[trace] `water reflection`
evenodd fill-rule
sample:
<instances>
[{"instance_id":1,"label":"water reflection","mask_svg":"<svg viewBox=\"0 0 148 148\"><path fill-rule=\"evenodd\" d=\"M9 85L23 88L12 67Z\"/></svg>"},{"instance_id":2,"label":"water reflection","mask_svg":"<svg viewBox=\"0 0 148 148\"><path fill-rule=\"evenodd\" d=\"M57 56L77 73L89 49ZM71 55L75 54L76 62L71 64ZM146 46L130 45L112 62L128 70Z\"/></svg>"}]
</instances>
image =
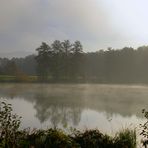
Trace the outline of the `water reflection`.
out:
<instances>
[{"instance_id":1,"label":"water reflection","mask_svg":"<svg viewBox=\"0 0 148 148\"><path fill-rule=\"evenodd\" d=\"M43 94L45 93L41 93L36 96L34 108L35 108L37 112L36 116L40 121L41 123L45 122L49 118L53 126L57 126L58 124L62 124L64 126L68 124L70 122L72 122L74 126L78 125L79 121L80 121L80 117L82 109L81 108L82 100L79 100L79 104L77 101L76 104L73 100L72 102L64 100L67 98L62 96L60 98L56 96L47 96Z\"/></svg>"},{"instance_id":2,"label":"water reflection","mask_svg":"<svg viewBox=\"0 0 148 148\"><path fill-rule=\"evenodd\" d=\"M0 86L0 97L6 98L16 105L18 104L22 106L25 105L18 102L22 99L32 104L34 110L36 111L35 116L40 122L42 124L46 122L50 122L52 126L58 126L60 125L64 127L68 125L77 126L80 124L87 125L91 120L91 124L93 124L92 117L94 116L93 121L96 117L98 119L100 115L96 114L99 113L105 112L105 114L107 121L112 122L112 120L116 114L127 118L131 118L134 116L140 117L141 113L141 109L147 108L148 100L148 87L144 86L138 86L116 85L102 85L94 84L90 85L86 84L72 84L74 85L66 84L67 85L61 84L4 84ZM95 111L92 115L90 111ZM87 121L85 120L87 116ZM99 120L104 120L103 118Z\"/></svg>"}]
</instances>

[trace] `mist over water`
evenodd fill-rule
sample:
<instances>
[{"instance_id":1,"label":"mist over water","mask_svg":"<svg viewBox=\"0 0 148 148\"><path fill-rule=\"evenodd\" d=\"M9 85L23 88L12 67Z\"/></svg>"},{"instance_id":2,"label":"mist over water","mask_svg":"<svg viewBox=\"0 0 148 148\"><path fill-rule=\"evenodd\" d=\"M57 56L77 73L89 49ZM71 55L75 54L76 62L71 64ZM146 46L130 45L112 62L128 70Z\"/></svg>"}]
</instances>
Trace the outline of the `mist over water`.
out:
<instances>
[{"instance_id":1,"label":"mist over water","mask_svg":"<svg viewBox=\"0 0 148 148\"><path fill-rule=\"evenodd\" d=\"M13 105L14 112L23 117L22 120L22 127L24 128L29 127L34 128L38 128L57 127L64 128L75 127L79 129L92 128L97 128L105 132L111 133L116 131L124 127L128 127L129 126L134 127L139 125L139 123L143 122L141 111L143 108L147 108L148 100L148 86L136 85L111 85L89 84L0 84L0 94L1 100L5 100Z\"/></svg>"}]
</instances>

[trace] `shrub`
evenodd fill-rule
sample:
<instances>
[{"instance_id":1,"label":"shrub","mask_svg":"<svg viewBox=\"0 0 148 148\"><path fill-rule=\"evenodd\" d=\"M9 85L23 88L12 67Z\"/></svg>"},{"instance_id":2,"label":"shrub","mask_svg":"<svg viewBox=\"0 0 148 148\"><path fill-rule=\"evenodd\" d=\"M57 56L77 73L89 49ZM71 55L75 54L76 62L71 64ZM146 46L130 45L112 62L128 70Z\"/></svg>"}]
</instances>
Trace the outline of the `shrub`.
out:
<instances>
[{"instance_id":1,"label":"shrub","mask_svg":"<svg viewBox=\"0 0 148 148\"><path fill-rule=\"evenodd\" d=\"M78 131L76 132L74 137L73 138L76 142L77 143L79 144L81 148L104 148L109 147L109 148L113 147L113 143L112 138L106 135L104 135L98 130L87 130L84 132L83 133Z\"/></svg>"},{"instance_id":2,"label":"shrub","mask_svg":"<svg viewBox=\"0 0 148 148\"><path fill-rule=\"evenodd\" d=\"M12 147L10 148L16 147L16 138L19 127L21 122L20 123L20 118L22 118L16 115L17 114L12 114L12 108L11 104L7 104L4 102L0 102L0 135L1 147L3 147L7 148Z\"/></svg>"},{"instance_id":3,"label":"shrub","mask_svg":"<svg viewBox=\"0 0 148 148\"><path fill-rule=\"evenodd\" d=\"M62 130L54 129L49 129L47 132L47 136L45 142L45 148L49 148L47 147L54 148L79 148L78 144L75 143L71 137L65 134L64 134Z\"/></svg>"},{"instance_id":4,"label":"shrub","mask_svg":"<svg viewBox=\"0 0 148 148\"><path fill-rule=\"evenodd\" d=\"M148 110L147 112L144 108L142 111L142 112L146 120L147 121L143 124L140 124L140 126L142 130L140 134L141 135L143 136L144 140L142 142L145 147L146 147L146 146L148 143Z\"/></svg>"}]
</instances>

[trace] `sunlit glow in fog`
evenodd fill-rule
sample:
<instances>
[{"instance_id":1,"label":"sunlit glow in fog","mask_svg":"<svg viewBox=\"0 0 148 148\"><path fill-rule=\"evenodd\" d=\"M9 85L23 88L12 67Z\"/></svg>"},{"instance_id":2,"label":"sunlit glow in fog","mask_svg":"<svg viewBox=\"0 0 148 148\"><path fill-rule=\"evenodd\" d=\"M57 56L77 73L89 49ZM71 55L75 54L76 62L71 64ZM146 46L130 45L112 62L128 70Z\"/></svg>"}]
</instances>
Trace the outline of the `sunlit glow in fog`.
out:
<instances>
[{"instance_id":1,"label":"sunlit glow in fog","mask_svg":"<svg viewBox=\"0 0 148 148\"><path fill-rule=\"evenodd\" d=\"M108 1L102 1L106 4L103 5L106 7L107 11L110 16L110 21L113 26L117 28L124 34L129 38L129 44L130 42L132 46L135 46L144 44L148 44L148 39L147 41L148 35L148 30L147 25L148 27L148 21L147 19L148 15L148 11L147 7L148 5L148 1L146 0L112 0Z\"/></svg>"}]
</instances>

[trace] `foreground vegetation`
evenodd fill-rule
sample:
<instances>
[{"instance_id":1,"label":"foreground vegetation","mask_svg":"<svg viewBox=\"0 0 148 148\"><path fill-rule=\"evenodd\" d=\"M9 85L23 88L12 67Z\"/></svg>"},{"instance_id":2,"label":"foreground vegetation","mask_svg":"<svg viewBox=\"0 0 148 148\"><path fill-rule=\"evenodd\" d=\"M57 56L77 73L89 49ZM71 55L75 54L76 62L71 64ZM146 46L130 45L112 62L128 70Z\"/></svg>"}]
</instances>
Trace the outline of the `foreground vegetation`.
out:
<instances>
[{"instance_id":1,"label":"foreground vegetation","mask_svg":"<svg viewBox=\"0 0 148 148\"><path fill-rule=\"evenodd\" d=\"M1 148L33 148L31 147L38 148L126 148L124 147L131 148L136 148L136 135L134 131L128 130L123 131L118 134L113 138L107 135L102 134L102 133L97 130L91 130L83 132L77 131L74 132L73 135L68 135L59 129L49 129L47 130L36 130L31 132L27 131L18 131L14 134L16 134L15 139L7 139L7 141L3 138L0 139L1 144L0 145Z\"/></svg>"}]
</instances>

